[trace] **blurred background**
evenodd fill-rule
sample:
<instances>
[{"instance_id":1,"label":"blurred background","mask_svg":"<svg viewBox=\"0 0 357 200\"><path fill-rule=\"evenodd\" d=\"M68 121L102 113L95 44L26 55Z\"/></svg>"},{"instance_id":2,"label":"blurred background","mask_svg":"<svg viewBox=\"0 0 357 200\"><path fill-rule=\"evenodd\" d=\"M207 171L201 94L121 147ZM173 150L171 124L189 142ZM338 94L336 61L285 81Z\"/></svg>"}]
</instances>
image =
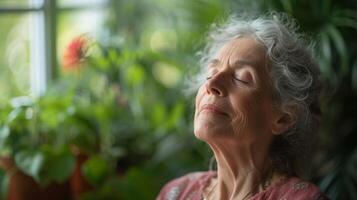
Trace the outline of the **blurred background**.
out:
<instances>
[{"instance_id":1,"label":"blurred background","mask_svg":"<svg viewBox=\"0 0 357 200\"><path fill-rule=\"evenodd\" d=\"M211 155L208 147L193 136L192 127L194 95L187 95L185 82L198 71L197 52L203 47L205 35L213 23L222 22L231 13L249 13L258 15L270 11L280 11L287 12L298 20L301 30L311 36L316 42L316 58L320 64L327 90L324 95L322 127L317 136L315 152L309 179L315 183L332 199L357 199L357 18L357 0L265 0L261 1L241 0L46 0L0 0L0 199L14 200L35 199L82 199L86 200L113 199L154 199L165 182L188 172L208 169Z\"/></svg>"}]
</instances>

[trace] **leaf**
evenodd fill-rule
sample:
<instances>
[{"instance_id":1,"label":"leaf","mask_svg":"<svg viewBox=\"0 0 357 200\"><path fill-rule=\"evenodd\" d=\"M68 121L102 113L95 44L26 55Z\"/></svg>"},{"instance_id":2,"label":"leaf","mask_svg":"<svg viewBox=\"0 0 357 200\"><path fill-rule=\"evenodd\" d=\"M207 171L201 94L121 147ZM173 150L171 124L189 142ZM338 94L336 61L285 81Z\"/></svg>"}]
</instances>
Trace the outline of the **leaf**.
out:
<instances>
[{"instance_id":1,"label":"leaf","mask_svg":"<svg viewBox=\"0 0 357 200\"><path fill-rule=\"evenodd\" d=\"M114 49L109 49L108 52L108 60L112 62L112 63L116 63L116 61L117 61L119 57L118 52Z\"/></svg>"},{"instance_id":2,"label":"leaf","mask_svg":"<svg viewBox=\"0 0 357 200\"><path fill-rule=\"evenodd\" d=\"M65 148L57 149L51 146L43 146L37 150L24 150L20 152L15 155L15 162L17 167L26 174L32 177L38 182L42 184L48 184L52 182L63 182L69 178L73 171L75 166L75 158L69 150Z\"/></svg>"},{"instance_id":3,"label":"leaf","mask_svg":"<svg viewBox=\"0 0 357 200\"><path fill-rule=\"evenodd\" d=\"M40 181L40 173L44 163L44 156L42 152L38 151L22 150L15 155L15 162L17 167L26 174L32 177L37 181Z\"/></svg>"},{"instance_id":4,"label":"leaf","mask_svg":"<svg viewBox=\"0 0 357 200\"><path fill-rule=\"evenodd\" d=\"M346 17L335 17L331 19L334 21L332 22L338 26L343 26L350 27L357 30L357 21Z\"/></svg>"},{"instance_id":5,"label":"leaf","mask_svg":"<svg viewBox=\"0 0 357 200\"><path fill-rule=\"evenodd\" d=\"M60 183L65 181L70 177L74 170L75 166L75 158L73 154L69 151L65 149L55 150L50 147L48 148L50 149L45 150L45 162L44 167L40 173L41 177L41 182L46 183L54 182L58 182Z\"/></svg>"},{"instance_id":6,"label":"leaf","mask_svg":"<svg viewBox=\"0 0 357 200\"><path fill-rule=\"evenodd\" d=\"M283 6L285 12L292 13L293 12L293 8L292 4L290 0L281 0L281 2Z\"/></svg>"},{"instance_id":7,"label":"leaf","mask_svg":"<svg viewBox=\"0 0 357 200\"><path fill-rule=\"evenodd\" d=\"M335 16L348 17L357 19L357 13L355 9L351 9L343 8L344 9L339 9L335 12Z\"/></svg>"},{"instance_id":8,"label":"leaf","mask_svg":"<svg viewBox=\"0 0 357 200\"><path fill-rule=\"evenodd\" d=\"M10 134L10 130L8 126L1 126L0 129L0 149L3 149L6 144L6 142Z\"/></svg>"},{"instance_id":9,"label":"leaf","mask_svg":"<svg viewBox=\"0 0 357 200\"><path fill-rule=\"evenodd\" d=\"M101 58L97 58L96 57L95 62L93 66L101 71L105 71L109 69L111 67L110 64L109 60L105 59L107 58L103 58L99 57Z\"/></svg>"},{"instance_id":10,"label":"leaf","mask_svg":"<svg viewBox=\"0 0 357 200\"><path fill-rule=\"evenodd\" d=\"M33 102L32 99L27 96L19 96L21 97L16 97L11 99L11 104L14 108L26 106L31 106Z\"/></svg>"},{"instance_id":11,"label":"leaf","mask_svg":"<svg viewBox=\"0 0 357 200\"><path fill-rule=\"evenodd\" d=\"M325 59L329 59L329 63L331 63L331 49L330 42L328 38L328 35L323 32L320 34L321 40L321 45L320 43L321 47L322 53Z\"/></svg>"},{"instance_id":12,"label":"leaf","mask_svg":"<svg viewBox=\"0 0 357 200\"><path fill-rule=\"evenodd\" d=\"M9 113L7 120L7 123L10 123L14 121L20 117L21 117L21 114L23 114L23 108L19 107L18 107L14 109Z\"/></svg>"},{"instance_id":13,"label":"leaf","mask_svg":"<svg viewBox=\"0 0 357 200\"><path fill-rule=\"evenodd\" d=\"M152 123L156 125L160 125L165 120L167 113L167 109L166 107L163 103L159 102L158 102L154 105L153 105L151 113L151 117Z\"/></svg>"},{"instance_id":14,"label":"leaf","mask_svg":"<svg viewBox=\"0 0 357 200\"><path fill-rule=\"evenodd\" d=\"M96 156L92 156L89 160L86 161L82 167L82 170L83 174L88 181L92 184L98 186L102 184L105 180L109 174L110 170L109 171L109 166L108 162L101 157L97 155Z\"/></svg>"},{"instance_id":15,"label":"leaf","mask_svg":"<svg viewBox=\"0 0 357 200\"><path fill-rule=\"evenodd\" d=\"M0 170L0 200L5 200L7 196L7 194L9 183L9 177L5 171L1 169Z\"/></svg>"},{"instance_id":16,"label":"leaf","mask_svg":"<svg viewBox=\"0 0 357 200\"><path fill-rule=\"evenodd\" d=\"M143 66L138 65L134 65L130 67L129 67L126 72L126 81L130 84L134 86L141 84L143 81L145 76L145 72L142 67Z\"/></svg>"},{"instance_id":17,"label":"leaf","mask_svg":"<svg viewBox=\"0 0 357 200\"><path fill-rule=\"evenodd\" d=\"M328 25L326 28L326 30L330 36L332 41L334 44L336 48L339 55L341 62L340 71L343 75L344 74L348 72L348 55L346 46L343 38L340 31L334 26L332 25Z\"/></svg>"},{"instance_id":18,"label":"leaf","mask_svg":"<svg viewBox=\"0 0 357 200\"><path fill-rule=\"evenodd\" d=\"M323 32L320 33L320 37L319 50L321 55L320 56L320 62L321 70L325 76L330 77L332 76L333 70L331 64L332 57L330 41L327 33Z\"/></svg>"}]
</instances>

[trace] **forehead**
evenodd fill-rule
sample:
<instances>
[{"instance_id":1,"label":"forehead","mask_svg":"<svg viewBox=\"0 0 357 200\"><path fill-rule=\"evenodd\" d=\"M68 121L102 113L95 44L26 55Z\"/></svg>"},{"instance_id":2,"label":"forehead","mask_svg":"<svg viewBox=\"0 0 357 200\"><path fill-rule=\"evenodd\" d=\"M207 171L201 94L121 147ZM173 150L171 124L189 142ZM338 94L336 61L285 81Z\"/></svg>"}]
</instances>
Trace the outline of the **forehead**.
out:
<instances>
[{"instance_id":1,"label":"forehead","mask_svg":"<svg viewBox=\"0 0 357 200\"><path fill-rule=\"evenodd\" d=\"M231 65L235 63L239 60L242 60L251 63L255 66L265 66L266 60L266 49L252 37L239 37L224 44L221 49L219 49L214 59L216 59L220 61L221 62Z\"/></svg>"}]
</instances>

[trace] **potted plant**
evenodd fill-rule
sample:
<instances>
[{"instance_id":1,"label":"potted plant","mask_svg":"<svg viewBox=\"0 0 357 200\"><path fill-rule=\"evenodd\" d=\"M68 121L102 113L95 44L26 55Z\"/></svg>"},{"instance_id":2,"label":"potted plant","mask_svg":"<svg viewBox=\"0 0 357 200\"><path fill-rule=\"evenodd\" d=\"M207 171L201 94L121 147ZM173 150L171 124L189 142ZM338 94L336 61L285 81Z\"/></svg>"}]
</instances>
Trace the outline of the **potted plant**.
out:
<instances>
[{"instance_id":1,"label":"potted plant","mask_svg":"<svg viewBox=\"0 0 357 200\"><path fill-rule=\"evenodd\" d=\"M43 105L42 99L33 99L26 97L16 97L2 109L2 113L0 129L1 140L0 145L1 152L0 153L1 157L0 161L2 170L5 170L9 180L8 199L26 199L30 198L41 199L41 196L55 198L55 199L68 198L70 194L65 182L72 173L74 166L74 158L64 143L60 142L58 135L52 125L44 120L46 117L42 115L42 109L47 110L49 105ZM55 193L60 187L62 191L61 195L53 196L47 192L54 190ZM53 186L57 184L65 184L57 187Z\"/></svg>"},{"instance_id":2,"label":"potted plant","mask_svg":"<svg viewBox=\"0 0 357 200\"><path fill-rule=\"evenodd\" d=\"M74 40L69 47L69 51L66 55L67 60L66 69L75 70L75 73L68 73L60 79L53 82L46 93L42 96L37 98L23 97L17 97L1 108L0 123L0 165L2 170L6 172L2 180L9 180L7 199L15 200L22 199L62 199L77 198L83 193L102 183L108 178L116 174L116 159L125 151L117 145L112 133L118 131L122 118L129 118L130 110L125 104L119 93L119 87L113 75L110 71L114 68L85 68L84 64L89 65L85 56L86 41L81 37ZM65 183L67 192L59 192L68 196L51 197L48 192L60 188L59 184L52 187L55 183ZM17 186L24 185L17 182L19 174L30 183L22 189ZM106 58L99 56L92 60L103 62Z\"/></svg>"}]
</instances>

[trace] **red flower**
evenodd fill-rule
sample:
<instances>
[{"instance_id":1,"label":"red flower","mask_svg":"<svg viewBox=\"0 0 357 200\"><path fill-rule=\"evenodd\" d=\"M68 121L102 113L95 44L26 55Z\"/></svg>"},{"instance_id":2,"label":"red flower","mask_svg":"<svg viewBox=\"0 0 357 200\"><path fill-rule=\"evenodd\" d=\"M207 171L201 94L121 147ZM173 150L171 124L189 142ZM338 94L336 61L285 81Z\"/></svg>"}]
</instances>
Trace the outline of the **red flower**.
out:
<instances>
[{"instance_id":1,"label":"red flower","mask_svg":"<svg viewBox=\"0 0 357 200\"><path fill-rule=\"evenodd\" d=\"M90 43L88 38L83 36L79 36L79 37L74 38L70 43L65 50L63 57L63 66L65 70L72 70L79 69L81 65L85 59L87 55L89 44Z\"/></svg>"}]
</instances>

